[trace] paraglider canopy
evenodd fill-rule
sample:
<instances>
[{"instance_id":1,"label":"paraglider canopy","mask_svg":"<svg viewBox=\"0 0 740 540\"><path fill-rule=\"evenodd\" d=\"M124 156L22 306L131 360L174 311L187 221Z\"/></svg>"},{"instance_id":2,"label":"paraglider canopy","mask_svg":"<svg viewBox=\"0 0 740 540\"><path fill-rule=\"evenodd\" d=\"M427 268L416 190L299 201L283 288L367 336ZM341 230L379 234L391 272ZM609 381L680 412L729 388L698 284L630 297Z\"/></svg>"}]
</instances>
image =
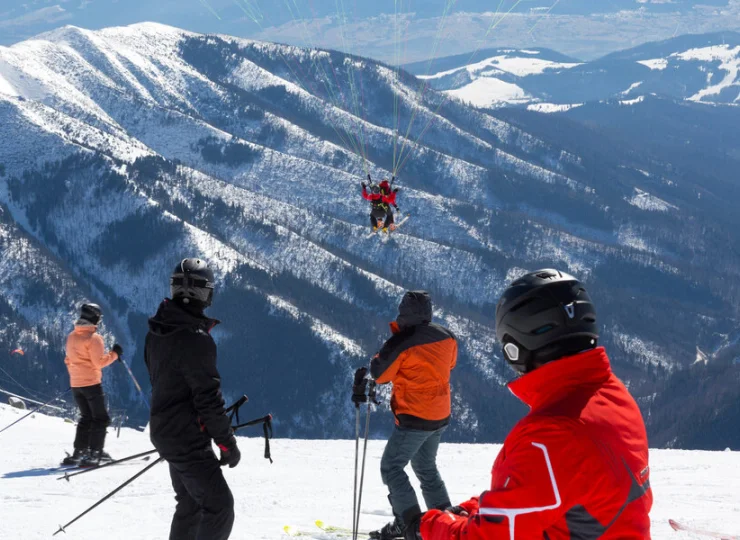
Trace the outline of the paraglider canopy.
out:
<instances>
[{"instance_id":1,"label":"paraglider canopy","mask_svg":"<svg viewBox=\"0 0 740 540\"><path fill-rule=\"evenodd\" d=\"M14 349L16 350L11 351L11 355L16 354L18 354L24 356L25 354L25 352L20 348Z\"/></svg>"}]
</instances>

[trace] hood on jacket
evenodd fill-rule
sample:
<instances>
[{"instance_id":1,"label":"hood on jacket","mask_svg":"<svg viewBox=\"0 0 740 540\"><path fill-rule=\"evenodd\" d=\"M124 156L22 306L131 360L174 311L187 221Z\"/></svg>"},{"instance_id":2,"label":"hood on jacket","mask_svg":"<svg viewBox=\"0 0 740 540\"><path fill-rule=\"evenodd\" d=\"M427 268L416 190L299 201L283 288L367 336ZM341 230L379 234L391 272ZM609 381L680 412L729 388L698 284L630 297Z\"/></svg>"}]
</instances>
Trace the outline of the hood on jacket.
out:
<instances>
[{"instance_id":1,"label":"hood on jacket","mask_svg":"<svg viewBox=\"0 0 740 540\"><path fill-rule=\"evenodd\" d=\"M399 306L399 313L395 321L401 329L407 328L431 322L433 315L431 298L428 292L424 291L408 291L404 296Z\"/></svg>"},{"instance_id":2,"label":"hood on jacket","mask_svg":"<svg viewBox=\"0 0 740 540\"><path fill-rule=\"evenodd\" d=\"M161 303L155 316L149 319L149 329L154 335L165 336L187 329L202 329L208 332L221 321L207 317L202 311L186 308L177 302L170 299L164 299Z\"/></svg>"}]
</instances>

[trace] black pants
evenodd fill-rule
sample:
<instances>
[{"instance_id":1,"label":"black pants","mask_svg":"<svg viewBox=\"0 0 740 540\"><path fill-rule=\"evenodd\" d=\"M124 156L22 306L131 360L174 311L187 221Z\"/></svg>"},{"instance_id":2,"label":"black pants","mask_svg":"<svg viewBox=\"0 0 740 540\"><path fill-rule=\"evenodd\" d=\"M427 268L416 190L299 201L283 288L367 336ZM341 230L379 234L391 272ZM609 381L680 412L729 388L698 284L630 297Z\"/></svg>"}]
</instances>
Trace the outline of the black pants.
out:
<instances>
[{"instance_id":1,"label":"black pants","mask_svg":"<svg viewBox=\"0 0 740 540\"><path fill-rule=\"evenodd\" d=\"M83 450L89 448L93 450L103 450L106 436L106 429L110 422L110 418L106 409L104 392L101 383L93 386L73 388L73 394L81 415L77 428L74 446L75 450Z\"/></svg>"},{"instance_id":2,"label":"black pants","mask_svg":"<svg viewBox=\"0 0 740 540\"><path fill-rule=\"evenodd\" d=\"M389 227L394 221L394 215L390 209L386 210L385 208L379 206L377 207L373 207L370 217L371 227L377 227L377 219L384 219L384 227Z\"/></svg>"},{"instance_id":3,"label":"black pants","mask_svg":"<svg viewBox=\"0 0 740 540\"><path fill-rule=\"evenodd\" d=\"M181 462L169 462L171 479L176 495L177 506L172 522L169 540L227 540L231 533L234 521L234 502L232 494L224 478L218 461L212 450L208 449L199 454L193 459Z\"/></svg>"}]
</instances>

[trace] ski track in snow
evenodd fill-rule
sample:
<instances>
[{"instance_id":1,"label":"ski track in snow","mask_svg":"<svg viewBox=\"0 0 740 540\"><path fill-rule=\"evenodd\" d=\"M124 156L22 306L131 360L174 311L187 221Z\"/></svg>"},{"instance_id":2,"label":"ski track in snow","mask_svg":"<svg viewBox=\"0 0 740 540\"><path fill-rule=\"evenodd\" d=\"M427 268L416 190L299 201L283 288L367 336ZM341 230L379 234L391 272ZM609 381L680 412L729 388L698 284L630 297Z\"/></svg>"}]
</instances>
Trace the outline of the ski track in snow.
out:
<instances>
[{"instance_id":1,"label":"ski track in snow","mask_svg":"<svg viewBox=\"0 0 740 540\"><path fill-rule=\"evenodd\" d=\"M289 537L282 530L285 524L316 533L307 538L329 540L339 537L319 531L313 523L318 518L331 525L351 527L354 440L302 440L274 439L271 443L274 465L263 459L263 442L257 429L238 440L243 458L238 468L223 470L235 498L236 520L231 539L277 540ZM147 465L145 461L88 473L65 483L44 469L54 467L71 447L75 427L59 418L36 414L1 434L3 451L0 457L0 539L46 540L58 529ZM655 501L651 515L653 540L692 538L670 530L669 517L694 527L740 533L740 508L735 500L740 486L740 455L736 452L713 452L670 450L651 451L651 480ZM161 463L70 527L65 537L71 540L150 540L166 538L175 504L166 465ZM500 445L442 444L438 460L453 502L460 502L488 488L490 469ZM391 516L378 468L385 442L378 440L369 442L361 530L382 526ZM116 459L151 449L147 434L124 428L119 437L109 432L107 448ZM6 426L26 412L0 404L0 426Z\"/></svg>"}]
</instances>

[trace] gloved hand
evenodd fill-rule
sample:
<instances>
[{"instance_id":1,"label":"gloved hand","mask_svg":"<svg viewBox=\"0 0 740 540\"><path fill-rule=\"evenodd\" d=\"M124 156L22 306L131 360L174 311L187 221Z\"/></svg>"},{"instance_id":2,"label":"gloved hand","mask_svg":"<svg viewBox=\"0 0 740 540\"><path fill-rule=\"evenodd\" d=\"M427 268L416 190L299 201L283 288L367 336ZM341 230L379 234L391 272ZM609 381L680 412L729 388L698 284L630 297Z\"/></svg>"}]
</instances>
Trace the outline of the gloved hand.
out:
<instances>
[{"instance_id":1,"label":"gloved hand","mask_svg":"<svg viewBox=\"0 0 740 540\"><path fill-rule=\"evenodd\" d=\"M224 445L218 444L220 451L220 465L223 466L228 465L230 469L236 467L240 461L241 455L237 445L236 439L233 435L230 440Z\"/></svg>"},{"instance_id":2,"label":"gloved hand","mask_svg":"<svg viewBox=\"0 0 740 540\"><path fill-rule=\"evenodd\" d=\"M116 353L118 357L117 360L120 362L123 354L123 349L121 345L117 343L113 345L112 350L112 351Z\"/></svg>"},{"instance_id":3,"label":"gloved hand","mask_svg":"<svg viewBox=\"0 0 740 540\"><path fill-rule=\"evenodd\" d=\"M420 524L424 515L423 513L416 516L411 523L407 524L406 528L404 532L404 540L423 540L422 536L420 532Z\"/></svg>"},{"instance_id":4,"label":"gloved hand","mask_svg":"<svg viewBox=\"0 0 740 540\"><path fill-rule=\"evenodd\" d=\"M354 376L352 402L358 406L362 403L366 403L368 401L367 392L368 381L367 376L368 367L362 367L357 369Z\"/></svg>"},{"instance_id":5,"label":"gloved hand","mask_svg":"<svg viewBox=\"0 0 740 540\"><path fill-rule=\"evenodd\" d=\"M400 211L400 207L399 209L398 205L394 205L394 207L396 211Z\"/></svg>"},{"instance_id":6,"label":"gloved hand","mask_svg":"<svg viewBox=\"0 0 740 540\"><path fill-rule=\"evenodd\" d=\"M367 186L368 185L364 182L361 182L361 185L364 190Z\"/></svg>"},{"instance_id":7,"label":"gloved hand","mask_svg":"<svg viewBox=\"0 0 740 540\"><path fill-rule=\"evenodd\" d=\"M394 193L398 193L400 188L394 188L393 191Z\"/></svg>"},{"instance_id":8,"label":"gloved hand","mask_svg":"<svg viewBox=\"0 0 740 540\"><path fill-rule=\"evenodd\" d=\"M459 506L453 506L445 509L445 511L453 514L465 517L469 517L469 514L463 507L458 505Z\"/></svg>"}]
</instances>

